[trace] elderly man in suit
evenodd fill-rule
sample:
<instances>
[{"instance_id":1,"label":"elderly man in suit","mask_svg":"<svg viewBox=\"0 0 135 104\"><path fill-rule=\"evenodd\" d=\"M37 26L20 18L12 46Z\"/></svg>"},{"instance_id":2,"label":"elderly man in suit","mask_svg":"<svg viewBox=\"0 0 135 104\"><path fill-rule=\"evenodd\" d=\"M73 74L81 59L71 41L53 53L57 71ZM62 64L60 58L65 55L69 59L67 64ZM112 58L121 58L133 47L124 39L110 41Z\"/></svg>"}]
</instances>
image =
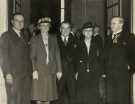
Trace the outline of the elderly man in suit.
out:
<instances>
[{"instance_id":1,"label":"elderly man in suit","mask_svg":"<svg viewBox=\"0 0 135 104\"><path fill-rule=\"evenodd\" d=\"M7 90L8 98L8 104L29 104L30 102L30 88L32 70L29 51L29 47L27 43L23 37L23 35L21 31L24 27L24 18L22 14L21 13L17 13L13 14L11 22L13 27L3 34L2 35L0 39L1 42L0 47L2 51L2 58L3 62L2 63L2 67L6 81Z\"/></svg>"},{"instance_id":2,"label":"elderly man in suit","mask_svg":"<svg viewBox=\"0 0 135 104\"><path fill-rule=\"evenodd\" d=\"M65 21L61 23L60 29L60 33L57 38L58 40L58 44L60 48L61 57L62 61L63 77L61 79L58 83L59 83L59 89L60 99L62 102L60 103L68 104L72 102L74 98L75 94L75 79L74 75L75 77L74 64L74 60L76 44L74 35L71 32L71 27L72 29L70 22L66 21Z\"/></svg>"},{"instance_id":3,"label":"elderly man in suit","mask_svg":"<svg viewBox=\"0 0 135 104\"><path fill-rule=\"evenodd\" d=\"M108 37L105 43L105 51L106 49L105 56L105 63L106 73L106 77L107 99L107 104L130 104L130 79L133 72L134 72L133 67L135 62L134 59L135 45L132 37L129 33L125 31L123 27L124 25L124 19L120 17L113 17L111 21L111 29L113 33Z\"/></svg>"},{"instance_id":4,"label":"elderly man in suit","mask_svg":"<svg viewBox=\"0 0 135 104\"><path fill-rule=\"evenodd\" d=\"M56 79L60 80L61 76L62 76L61 61L59 49L57 42L57 37L56 39L55 35L50 34L49 31L51 24L51 19L48 17L43 18L39 19L38 23L39 31L40 29L40 34L39 34L31 40L31 56L33 67L33 81L32 96L32 100L33 100L38 104L49 104L50 102L58 99L57 88L56 83Z\"/></svg>"}]
</instances>

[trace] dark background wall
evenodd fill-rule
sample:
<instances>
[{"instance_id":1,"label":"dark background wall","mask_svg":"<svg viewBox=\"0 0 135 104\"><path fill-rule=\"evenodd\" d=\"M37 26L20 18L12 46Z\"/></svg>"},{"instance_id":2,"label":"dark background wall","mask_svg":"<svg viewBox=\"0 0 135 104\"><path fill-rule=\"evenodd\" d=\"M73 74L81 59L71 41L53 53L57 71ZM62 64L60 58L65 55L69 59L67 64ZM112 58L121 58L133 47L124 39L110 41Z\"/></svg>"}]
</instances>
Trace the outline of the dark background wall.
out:
<instances>
[{"instance_id":1,"label":"dark background wall","mask_svg":"<svg viewBox=\"0 0 135 104\"><path fill-rule=\"evenodd\" d=\"M81 27L83 23L87 21L91 21L100 25L102 30L103 35L105 30L106 24L106 18L105 5L106 0L65 0L65 20L71 21L74 25L74 27L79 28ZM42 16L50 16L52 19L53 27L53 31L58 31L58 28L60 24L60 0L22 0L22 7L21 11L24 15L25 16L25 20L26 26L30 24L32 22L37 22L37 19ZM131 21L131 0L121 0L122 3L121 8L121 13L125 20L126 24L126 28L130 31ZM9 27L10 25L10 19L13 12L13 0L8 0L8 5L10 9L8 10L9 18Z\"/></svg>"},{"instance_id":2,"label":"dark background wall","mask_svg":"<svg viewBox=\"0 0 135 104\"><path fill-rule=\"evenodd\" d=\"M75 27L79 28L83 25L82 24L88 21L93 21L91 22L96 23L100 25L101 27L102 33L104 33L104 29L105 21L104 17L105 15L105 5L104 7L105 3L104 3L105 1L103 0L72 0L71 16L71 19L73 23L75 26Z\"/></svg>"},{"instance_id":3,"label":"dark background wall","mask_svg":"<svg viewBox=\"0 0 135 104\"><path fill-rule=\"evenodd\" d=\"M121 7L122 5L122 16L125 20L125 25L127 30L130 31L131 29L131 0L121 0L122 4Z\"/></svg>"},{"instance_id":4,"label":"dark background wall","mask_svg":"<svg viewBox=\"0 0 135 104\"><path fill-rule=\"evenodd\" d=\"M21 10L18 12L20 12L24 15L25 19L25 27L26 27L30 24L31 16L31 0L22 0L21 3ZM14 9L13 5L14 7L14 0L8 0L8 8L9 6L8 13L8 19L9 17L8 22L10 28L11 26L11 22L10 24L11 17L14 12L13 8Z\"/></svg>"},{"instance_id":5,"label":"dark background wall","mask_svg":"<svg viewBox=\"0 0 135 104\"><path fill-rule=\"evenodd\" d=\"M60 0L31 0L31 22L37 22L38 18L39 18L43 16L47 16L51 17L52 21L53 25L52 23L53 27L53 31L58 31L58 30L57 26L58 27L60 23Z\"/></svg>"}]
</instances>

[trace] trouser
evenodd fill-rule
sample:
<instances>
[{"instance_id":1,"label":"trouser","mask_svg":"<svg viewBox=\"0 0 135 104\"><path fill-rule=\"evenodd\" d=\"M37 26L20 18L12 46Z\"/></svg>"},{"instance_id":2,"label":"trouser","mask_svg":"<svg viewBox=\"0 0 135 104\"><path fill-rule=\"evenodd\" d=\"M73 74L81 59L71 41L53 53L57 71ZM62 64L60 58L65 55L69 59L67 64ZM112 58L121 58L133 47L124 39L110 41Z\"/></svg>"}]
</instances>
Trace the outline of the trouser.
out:
<instances>
[{"instance_id":1,"label":"trouser","mask_svg":"<svg viewBox=\"0 0 135 104\"><path fill-rule=\"evenodd\" d=\"M75 97L75 81L74 77L70 74L66 74L68 75L63 75L63 76L59 82L58 80L58 85L59 91L58 89L59 95L59 100L65 104L69 104L70 103L71 104L73 101Z\"/></svg>"},{"instance_id":2,"label":"trouser","mask_svg":"<svg viewBox=\"0 0 135 104\"><path fill-rule=\"evenodd\" d=\"M11 85L6 84L7 89L8 103L9 104L30 104L30 100L31 90L31 77L24 77L26 78L21 78L23 79L19 78L17 80L17 78L13 80L13 84Z\"/></svg>"}]
</instances>

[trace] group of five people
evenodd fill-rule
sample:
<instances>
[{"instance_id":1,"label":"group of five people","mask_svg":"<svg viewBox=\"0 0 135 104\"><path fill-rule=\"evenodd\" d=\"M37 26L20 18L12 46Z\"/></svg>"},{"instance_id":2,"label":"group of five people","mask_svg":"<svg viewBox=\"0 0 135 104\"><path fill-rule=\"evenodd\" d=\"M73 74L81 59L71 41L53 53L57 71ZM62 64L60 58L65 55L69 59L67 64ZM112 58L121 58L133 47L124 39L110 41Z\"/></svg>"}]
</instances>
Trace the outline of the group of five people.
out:
<instances>
[{"instance_id":1,"label":"group of five people","mask_svg":"<svg viewBox=\"0 0 135 104\"><path fill-rule=\"evenodd\" d=\"M22 14L18 13L13 15L11 22L13 27L3 34L0 39L0 47L1 61L0 65L1 65L6 83L7 95L8 100L8 104L29 104L31 99L35 104L48 104L52 103L61 104L98 104L103 103L101 99L105 94L105 97L107 104L130 104L130 80L131 76L134 72L135 58L135 44L134 37L127 32L125 32L123 28L124 22L123 18L117 17L112 18L111 23L112 35L109 35L105 40L104 45L101 37L97 34L93 32L95 27L89 22L84 24L81 29L80 36L76 37L72 32L72 27L70 23L66 21L62 22L60 28L60 34L50 34L49 32L51 25L51 19L47 17L40 18L38 21L37 26L40 32L29 41L31 42L26 41L25 36L22 31L24 27L24 18ZM105 91L103 95L100 90L101 83L100 82L103 78L105 82Z\"/></svg>"}]
</instances>

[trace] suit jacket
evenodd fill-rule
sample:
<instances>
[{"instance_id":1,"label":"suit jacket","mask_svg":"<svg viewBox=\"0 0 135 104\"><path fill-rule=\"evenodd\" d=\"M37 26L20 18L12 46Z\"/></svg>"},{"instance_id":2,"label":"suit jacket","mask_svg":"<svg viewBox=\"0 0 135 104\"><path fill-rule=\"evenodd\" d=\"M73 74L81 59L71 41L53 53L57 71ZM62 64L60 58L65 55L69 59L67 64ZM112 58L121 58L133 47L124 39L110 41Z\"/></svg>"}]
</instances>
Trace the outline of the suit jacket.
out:
<instances>
[{"instance_id":1,"label":"suit jacket","mask_svg":"<svg viewBox=\"0 0 135 104\"><path fill-rule=\"evenodd\" d=\"M103 48L103 40L102 37L99 35L94 36L95 41L96 41L99 48L101 48L102 49ZM101 48L102 47L102 48Z\"/></svg>"},{"instance_id":2,"label":"suit jacket","mask_svg":"<svg viewBox=\"0 0 135 104\"><path fill-rule=\"evenodd\" d=\"M70 71L70 74L73 74L74 70L74 66L73 68L74 62L75 50L77 46L75 42L75 38L71 33L69 36L67 45L65 45L61 37L61 35L60 35L57 37L58 43L60 49L60 53L62 61L63 70L65 73Z\"/></svg>"},{"instance_id":3,"label":"suit jacket","mask_svg":"<svg viewBox=\"0 0 135 104\"><path fill-rule=\"evenodd\" d=\"M7 73L11 73L12 74L14 78L23 78L29 76L31 76L32 69L31 64L29 47L26 41L24 39L22 34L22 36L20 39L17 34L13 31L15 30L10 29L10 30L6 32L1 36L0 41L0 47L2 51L1 54L2 54L2 58L3 62L2 63L2 68L5 76Z\"/></svg>"},{"instance_id":4,"label":"suit jacket","mask_svg":"<svg viewBox=\"0 0 135 104\"><path fill-rule=\"evenodd\" d=\"M119 34L119 35L117 39L113 44L113 41L112 36L107 37L107 39L105 43L105 51L106 49L105 56L105 72L107 75L106 80L107 80L106 84L107 88L107 102L113 104L117 104L121 103L122 104L126 104L130 102L129 100L130 92L130 80L131 76L130 76L134 71L134 66L135 60L134 62L135 50L135 41L133 40L134 38L126 32L127 33L123 32L117 34Z\"/></svg>"},{"instance_id":5,"label":"suit jacket","mask_svg":"<svg viewBox=\"0 0 135 104\"><path fill-rule=\"evenodd\" d=\"M127 68L125 69L129 68L126 66L130 66L130 70L128 71L129 70L125 70L126 72L124 73L127 73L127 71L132 73L134 72L133 68L135 64L134 59L135 53L134 55L135 49L135 44L134 40L135 41L133 36L129 35L129 33L125 32L121 32L118 38L117 39L117 43L113 43L112 35L108 36L105 43L105 53L104 55L105 59L105 63L107 64L105 64L107 68L105 68L108 69L109 67L110 71L109 69L108 71L106 70L106 72L109 73L112 68L113 70L113 68L117 69L117 68L121 69L123 67ZM122 72L119 70L115 70L118 71L120 73ZM122 70L123 72L125 71L123 70Z\"/></svg>"},{"instance_id":6,"label":"suit jacket","mask_svg":"<svg viewBox=\"0 0 135 104\"><path fill-rule=\"evenodd\" d=\"M47 73L47 75L50 74L56 74L58 72L62 72L61 65L61 61L59 49L57 42L57 40L55 36L49 35L48 38L49 55L49 63L47 66L46 62L46 58L47 56L44 43L43 42L42 36L40 35L36 36L31 40L31 57L33 66L33 70L38 70L40 74L41 73L42 73L46 75Z\"/></svg>"}]
</instances>

